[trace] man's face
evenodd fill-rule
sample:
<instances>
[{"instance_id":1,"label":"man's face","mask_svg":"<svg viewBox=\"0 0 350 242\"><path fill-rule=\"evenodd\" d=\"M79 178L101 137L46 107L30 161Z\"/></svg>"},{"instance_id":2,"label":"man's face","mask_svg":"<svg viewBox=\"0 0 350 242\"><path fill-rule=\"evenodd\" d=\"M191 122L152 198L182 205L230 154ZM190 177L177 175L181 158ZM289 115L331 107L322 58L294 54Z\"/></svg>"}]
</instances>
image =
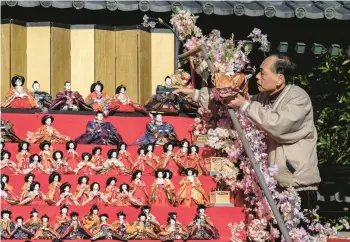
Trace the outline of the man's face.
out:
<instances>
[{"instance_id":1,"label":"man's face","mask_svg":"<svg viewBox=\"0 0 350 242\"><path fill-rule=\"evenodd\" d=\"M103 114L102 113L98 113L96 117L97 117L97 120L102 121L103 119Z\"/></svg>"},{"instance_id":2,"label":"man's face","mask_svg":"<svg viewBox=\"0 0 350 242\"><path fill-rule=\"evenodd\" d=\"M72 90L71 89L71 83L66 83L65 85L65 89L68 91Z\"/></svg>"},{"instance_id":3,"label":"man's face","mask_svg":"<svg viewBox=\"0 0 350 242\"><path fill-rule=\"evenodd\" d=\"M157 115L156 118L157 123L158 122L162 122L162 116L161 115Z\"/></svg>"},{"instance_id":4,"label":"man's face","mask_svg":"<svg viewBox=\"0 0 350 242\"><path fill-rule=\"evenodd\" d=\"M33 83L33 90L35 91L39 91L40 87L40 84L39 83L35 83L34 85Z\"/></svg>"},{"instance_id":5,"label":"man's face","mask_svg":"<svg viewBox=\"0 0 350 242\"><path fill-rule=\"evenodd\" d=\"M274 65L277 59L274 55L270 57L266 58L263 62L260 67L260 72L256 75L258 88L260 92L267 93L269 94L274 92L274 91L282 86L280 85L284 85L285 82L284 77L282 74L275 73L275 70Z\"/></svg>"}]
</instances>

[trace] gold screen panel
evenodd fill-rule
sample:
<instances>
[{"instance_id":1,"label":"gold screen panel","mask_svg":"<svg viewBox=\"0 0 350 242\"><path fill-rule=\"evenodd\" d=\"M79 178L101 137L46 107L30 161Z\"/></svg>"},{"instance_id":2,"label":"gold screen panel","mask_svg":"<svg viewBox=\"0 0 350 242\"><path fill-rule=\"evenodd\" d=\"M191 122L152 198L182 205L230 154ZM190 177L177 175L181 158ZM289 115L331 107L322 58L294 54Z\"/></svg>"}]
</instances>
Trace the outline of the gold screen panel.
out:
<instances>
[{"instance_id":1,"label":"gold screen panel","mask_svg":"<svg viewBox=\"0 0 350 242\"><path fill-rule=\"evenodd\" d=\"M115 74L115 50L116 46L115 41L115 33L113 30L95 29L95 48L94 52L95 70L95 81L99 80L103 83L104 87L104 91L110 96L114 96L116 87Z\"/></svg>"},{"instance_id":2,"label":"gold screen panel","mask_svg":"<svg viewBox=\"0 0 350 242\"><path fill-rule=\"evenodd\" d=\"M139 31L139 52L140 50L139 57L139 99L142 104L144 104L148 98L152 95L152 89L151 68L151 33L140 30Z\"/></svg>"},{"instance_id":3,"label":"gold screen panel","mask_svg":"<svg viewBox=\"0 0 350 242\"><path fill-rule=\"evenodd\" d=\"M51 89L51 94L54 96L60 91L64 90L64 85L65 81L71 81L71 63L70 50L71 46L70 31L70 25L63 26L65 25L56 25L54 22L51 28L51 78L52 82Z\"/></svg>"},{"instance_id":4,"label":"gold screen panel","mask_svg":"<svg viewBox=\"0 0 350 242\"><path fill-rule=\"evenodd\" d=\"M27 31L26 26L24 26L17 24L11 24L11 77L17 74L20 75L24 76L26 79L27 75L26 69L27 71L26 60L27 38ZM30 88L31 84L26 81L27 82L23 85L26 87Z\"/></svg>"},{"instance_id":5,"label":"gold screen panel","mask_svg":"<svg viewBox=\"0 0 350 242\"><path fill-rule=\"evenodd\" d=\"M27 87L31 90L33 82L37 80L40 84L41 91L51 92L50 64L50 54L51 50L50 45L50 39L51 35L50 26L50 22L42 22L40 23L27 23L27 83Z\"/></svg>"},{"instance_id":6,"label":"gold screen panel","mask_svg":"<svg viewBox=\"0 0 350 242\"><path fill-rule=\"evenodd\" d=\"M10 40L11 42L10 33L10 27L11 29L10 23L6 24L1 24L1 101L3 101L6 94L9 90L11 85L10 78L11 80L10 71L10 62L11 64L10 55L11 50L10 47Z\"/></svg>"}]
</instances>

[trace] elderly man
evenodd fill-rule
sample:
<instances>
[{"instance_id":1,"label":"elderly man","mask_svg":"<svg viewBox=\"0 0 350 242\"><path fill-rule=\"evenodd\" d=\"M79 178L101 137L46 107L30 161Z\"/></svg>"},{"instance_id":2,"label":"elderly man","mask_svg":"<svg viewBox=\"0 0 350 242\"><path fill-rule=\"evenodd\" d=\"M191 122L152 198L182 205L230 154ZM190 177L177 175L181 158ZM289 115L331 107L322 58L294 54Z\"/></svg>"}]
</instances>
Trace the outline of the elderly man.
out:
<instances>
[{"instance_id":1,"label":"elderly man","mask_svg":"<svg viewBox=\"0 0 350 242\"><path fill-rule=\"evenodd\" d=\"M270 166L277 164L279 169L275 176L281 189L292 185L300 195L302 204L302 209L307 209L311 210L316 208L317 198L317 185L321 181L319 173L316 150L317 134L313 120L313 110L310 98L304 90L297 86L293 85L295 65L288 57L278 54L270 56L264 60L260 67L260 72L256 75L258 87L260 94L253 96L249 102L240 95L233 97L229 95L221 96L226 100L225 104L229 107L240 110L245 116L259 127L266 132L267 136L268 154L268 162ZM190 94L189 90L184 90L184 94Z\"/></svg>"}]
</instances>

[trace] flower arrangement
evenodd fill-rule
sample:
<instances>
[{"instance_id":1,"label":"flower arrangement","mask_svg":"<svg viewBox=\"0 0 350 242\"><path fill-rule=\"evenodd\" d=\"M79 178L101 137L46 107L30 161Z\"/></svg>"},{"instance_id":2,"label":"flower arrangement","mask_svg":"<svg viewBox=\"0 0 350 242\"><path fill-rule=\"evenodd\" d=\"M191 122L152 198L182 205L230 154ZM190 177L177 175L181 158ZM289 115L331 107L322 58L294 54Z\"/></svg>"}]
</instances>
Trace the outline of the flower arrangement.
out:
<instances>
[{"instance_id":1,"label":"flower arrangement","mask_svg":"<svg viewBox=\"0 0 350 242\"><path fill-rule=\"evenodd\" d=\"M200 116L194 119L194 123L191 127L190 133L192 138L192 143L196 143L197 140L200 135L206 135L209 129L213 127L212 118L213 118L212 114L210 110L205 110L204 108L200 108L199 107L198 112Z\"/></svg>"},{"instance_id":2,"label":"flower arrangement","mask_svg":"<svg viewBox=\"0 0 350 242\"><path fill-rule=\"evenodd\" d=\"M230 160L226 158L215 161L217 162L216 163L216 175L214 178L217 184L217 190L223 190L224 188L228 188L232 191L234 191L239 188L240 188L240 184L241 183L237 182L237 177L239 173L239 169Z\"/></svg>"},{"instance_id":3,"label":"flower arrangement","mask_svg":"<svg viewBox=\"0 0 350 242\"><path fill-rule=\"evenodd\" d=\"M237 133L234 130L218 127L214 129L209 129L207 135L208 133L208 137L207 146L208 146L218 151L227 153L228 155L228 148L233 144L233 140L237 138L238 137Z\"/></svg>"},{"instance_id":4,"label":"flower arrangement","mask_svg":"<svg viewBox=\"0 0 350 242\"><path fill-rule=\"evenodd\" d=\"M172 85L178 87L188 87L189 85L189 81L191 77L190 74L182 69L178 69L174 74L170 76L172 80Z\"/></svg>"},{"instance_id":5,"label":"flower arrangement","mask_svg":"<svg viewBox=\"0 0 350 242\"><path fill-rule=\"evenodd\" d=\"M202 36L202 32L200 28L199 28L195 25L197 20L198 16L192 15L190 11L185 10L181 10L176 13L172 14L172 18L170 19L170 23L178 34L180 40L184 40L189 37L192 36L200 37Z\"/></svg>"}]
</instances>

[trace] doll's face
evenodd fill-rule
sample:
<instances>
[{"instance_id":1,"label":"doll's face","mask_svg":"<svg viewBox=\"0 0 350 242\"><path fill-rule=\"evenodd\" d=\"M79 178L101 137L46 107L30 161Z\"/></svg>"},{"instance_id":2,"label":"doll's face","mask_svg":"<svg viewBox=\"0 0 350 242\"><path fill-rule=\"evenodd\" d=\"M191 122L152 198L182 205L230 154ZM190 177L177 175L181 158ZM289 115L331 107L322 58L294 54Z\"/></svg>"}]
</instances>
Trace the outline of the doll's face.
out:
<instances>
[{"instance_id":1,"label":"doll's face","mask_svg":"<svg viewBox=\"0 0 350 242\"><path fill-rule=\"evenodd\" d=\"M38 213L37 212L33 212L32 215L35 219L36 218L38 217Z\"/></svg>"},{"instance_id":2,"label":"doll's face","mask_svg":"<svg viewBox=\"0 0 350 242\"><path fill-rule=\"evenodd\" d=\"M100 85L96 85L94 89L96 92L101 92L101 88L102 89Z\"/></svg>"},{"instance_id":3,"label":"doll's face","mask_svg":"<svg viewBox=\"0 0 350 242\"><path fill-rule=\"evenodd\" d=\"M89 156L87 154L85 157L84 155L84 160L87 161L89 160Z\"/></svg>"},{"instance_id":4,"label":"doll's face","mask_svg":"<svg viewBox=\"0 0 350 242\"><path fill-rule=\"evenodd\" d=\"M9 214L8 213L4 213L3 216L4 219L9 219Z\"/></svg>"},{"instance_id":5,"label":"doll's face","mask_svg":"<svg viewBox=\"0 0 350 242\"><path fill-rule=\"evenodd\" d=\"M171 145L168 145L167 149L168 151L172 151L173 149L173 145L169 144Z\"/></svg>"},{"instance_id":6,"label":"doll's face","mask_svg":"<svg viewBox=\"0 0 350 242\"><path fill-rule=\"evenodd\" d=\"M127 190L127 185L123 184L125 185L122 185L122 190L125 191Z\"/></svg>"},{"instance_id":7,"label":"doll's face","mask_svg":"<svg viewBox=\"0 0 350 242\"><path fill-rule=\"evenodd\" d=\"M151 145L148 145L147 147L147 151L150 152L152 152L153 148Z\"/></svg>"},{"instance_id":8,"label":"doll's face","mask_svg":"<svg viewBox=\"0 0 350 242\"><path fill-rule=\"evenodd\" d=\"M158 122L162 122L162 115L158 114L157 116L156 114L156 121Z\"/></svg>"},{"instance_id":9,"label":"doll's face","mask_svg":"<svg viewBox=\"0 0 350 242\"><path fill-rule=\"evenodd\" d=\"M100 154L101 152L100 148L99 150L98 148L95 152L96 155Z\"/></svg>"},{"instance_id":10,"label":"doll's face","mask_svg":"<svg viewBox=\"0 0 350 242\"><path fill-rule=\"evenodd\" d=\"M113 179L110 183L110 185L114 186L116 183L115 179L114 181Z\"/></svg>"},{"instance_id":11,"label":"doll's face","mask_svg":"<svg viewBox=\"0 0 350 242\"><path fill-rule=\"evenodd\" d=\"M99 210L98 209L94 209L93 212L93 214L97 215Z\"/></svg>"},{"instance_id":12,"label":"doll's face","mask_svg":"<svg viewBox=\"0 0 350 242\"><path fill-rule=\"evenodd\" d=\"M47 144L45 145L44 146L44 150L49 150L50 146Z\"/></svg>"},{"instance_id":13,"label":"doll's face","mask_svg":"<svg viewBox=\"0 0 350 242\"><path fill-rule=\"evenodd\" d=\"M175 220L174 219L170 219L170 223L171 225L175 225Z\"/></svg>"},{"instance_id":14,"label":"doll's face","mask_svg":"<svg viewBox=\"0 0 350 242\"><path fill-rule=\"evenodd\" d=\"M117 156L117 152L112 152L112 158L116 158Z\"/></svg>"},{"instance_id":15,"label":"doll's face","mask_svg":"<svg viewBox=\"0 0 350 242\"><path fill-rule=\"evenodd\" d=\"M52 119L51 118L47 118L45 121L46 124L49 125L52 123Z\"/></svg>"},{"instance_id":16,"label":"doll's face","mask_svg":"<svg viewBox=\"0 0 350 242\"><path fill-rule=\"evenodd\" d=\"M118 219L119 217L119 220L124 220L125 219L124 215L119 215Z\"/></svg>"},{"instance_id":17,"label":"doll's face","mask_svg":"<svg viewBox=\"0 0 350 242\"><path fill-rule=\"evenodd\" d=\"M151 211L149 209L145 209L142 211L146 214L147 214Z\"/></svg>"},{"instance_id":18,"label":"doll's face","mask_svg":"<svg viewBox=\"0 0 350 242\"><path fill-rule=\"evenodd\" d=\"M146 221L146 217L144 216L140 216L139 220L140 218L140 222L141 220L142 222Z\"/></svg>"},{"instance_id":19,"label":"doll's face","mask_svg":"<svg viewBox=\"0 0 350 242\"><path fill-rule=\"evenodd\" d=\"M68 210L67 208L64 208L61 210L63 214L67 214Z\"/></svg>"},{"instance_id":20,"label":"doll's face","mask_svg":"<svg viewBox=\"0 0 350 242\"><path fill-rule=\"evenodd\" d=\"M193 173L190 169L187 173L187 176L192 176L193 174Z\"/></svg>"},{"instance_id":21,"label":"doll's face","mask_svg":"<svg viewBox=\"0 0 350 242\"><path fill-rule=\"evenodd\" d=\"M201 208L200 210L199 208L199 213L202 214L206 213L205 212L205 209Z\"/></svg>"},{"instance_id":22,"label":"doll's face","mask_svg":"<svg viewBox=\"0 0 350 242\"><path fill-rule=\"evenodd\" d=\"M6 152L3 156L4 159L9 159L9 154L7 153Z\"/></svg>"},{"instance_id":23,"label":"doll's face","mask_svg":"<svg viewBox=\"0 0 350 242\"><path fill-rule=\"evenodd\" d=\"M77 221L78 219L78 217L77 216L73 216L72 219L73 221Z\"/></svg>"},{"instance_id":24,"label":"doll's face","mask_svg":"<svg viewBox=\"0 0 350 242\"><path fill-rule=\"evenodd\" d=\"M40 185L38 184L36 184L34 188L35 191L38 191L40 189Z\"/></svg>"},{"instance_id":25,"label":"doll's face","mask_svg":"<svg viewBox=\"0 0 350 242\"><path fill-rule=\"evenodd\" d=\"M66 186L64 189L65 192L69 192L70 188L69 186Z\"/></svg>"},{"instance_id":26,"label":"doll's face","mask_svg":"<svg viewBox=\"0 0 350 242\"><path fill-rule=\"evenodd\" d=\"M87 182L87 178L85 177L83 178L82 179L82 184L86 184Z\"/></svg>"},{"instance_id":27,"label":"doll's face","mask_svg":"<svg viewBox=\"0 0 350 242\"><path fill-rule=\"evenodd\" d=\"M159 178L163 178L164 175L163 172L158 172L157 177Z\"/></svg>"},{"instance_id":28,"label":"doll's face","mask_svg":"<svg viewBox=\"0 0 350 242\"><path fill-rule=\"evenodd\" d=\"M34 83L33 86L33 90L35 91L39 91L40 88L40 84L38 83Z\"/></svg>"},{"instance_id":29,"label":"doll's face","mask_svg":"<svg viewBox=\"0 0 350 242\"><path fill-rule=\"evenodd\" d=\"M21 86L22 85L22 81L19 79L18 78L15 82L16 87L17 86Z\"/></svg>"},{"instance_id":30,"label":"doll's face","mask_svg":"<svg viewBox=\"0 0 350 242\"><path fill-rule=\"evenodd\" d=\"M28 148L28 147L27 143L23 143L22 148L22 150L27 150Z\"/></svg>"},{"instance_id":31,"label":"doll's face","mask_svg":"<svg viewBox=\"0 0 350 242\"><path fill-rule=\"evenodd\" d=\"M124 94L125 92L125 88L121 88L120 90L121 91L119 92Z\"/></svg>"},{"instance_id":32,"label":"doll's face","mask_svg":"<svg viewBox=\"0 0 350 242\"><path fill-rule=\"evenodd\" d=\"M65 83L64 88L65 86L65 90L70 91L71 89L71 83Z\"/></svg>"},{"instance_id":33,"label":"doll's face","mask_svg":"<svg viewBox=\"0 0 350 242\"><path fill-rule=\"evenodd\" d=\"M182 147L188 148L189 147L189 143L188 142L184 142Z\"/></svg>"},{"instance_id":34,"label":"doll's face","mask_svg":"<svg viewBox=\"0 0 350 242\"><path fill-rule=\"evenodd\" d=\"M140 154L144 154L145 152L142 148L140 151Z\"/></svg>"},{"instance_id":35,"label":"doll's face","mask_svg":"<svg viewBox=\"0 0 350 242\"><path fill-rule=\"evenodd\" d=\"M48 218L45 217L41 220L44 222L48 222Z\"/></svg>"},{"instance_id":36,"label":"doll's face","mask_svg":"<svg viewBox=\"0 0 350 242\"><path fill-rule=\"evenodd\" d=\"M61 159L62 157L61 153L56 153L55 157L56 155L56 159Z\"/></svg>"},{"instance_id":37,"label":"doll's face","mask_svg":"<svg viewBox=\"0 0 350 242\"><path fill-rule=\"evenodd\" d=\"M75 145L73 143L69 143L69 147L70 149L74 149Z\"/></svg>"},{"instance_id":38,"label":"doll's face","mask_svg":"<svg viewBox=\"0 0 350 242\"><path fill-rule=\"evenodd\" d=\"M3 144L1 142L0 144L0 148L2 151L3 148ZM1 123L2 125L2 120Z\"/></svg>"},{"instance_id":39,"label":"doll's face","mask_svg":"<svg viewBox=\"0 0 350 242\"><path fill-rule=\"evenodd\" d=\"M38 162L39 161L39 157L37 155L33 157L34 162Z\"/></svg>"},{"instance_id":40,"label":"doll's face","mask_svg":"<svg viewBox=\"0 0 350 242\"><path fill-rule=\"evenodd\" d=\"M102 121L103 119L103 114L102 113L98 113L96 116L97 120Z\"/></svg>"},{"instance_id":41,"label":"doll's face","mask_svg":"<svg viewBox=\"0 0 350 242\"><path fill-rule=\"evenodd\" d=\"M54 177L54 181L59 181L59 176L57 175L55 176Z\"/></svg>"},{"instance_id":42,"label":"doll's face","mask_svg":"<svg viewBox=\"0 0 350 242\"><path fill-rule=\"evenodd\" d=\"M142 177L142 173L140 172L138 172L136 176L137 178L141 178Z\"/></svg>"},{"instance_id":43,"label":"doll's face","mask_svg":"<svg viewBox=\"0 0 350 242\"><path fill-rule=\"evenodd\" d=\"M168 179L170 178L170 173L168 172L165 173L165 178Z\"/></svg>"},{"instance_id":44,"label":"doll's face","mask_svg":"<svg viewBox=\"0 0 350 242\"><path fill-rule=\"evenodd\" d=\"M28 178L28 182L32 182L33 180L33 176L29 176Z\"/></svg>"},{"instance_id":45,"label":"doll's face","mask_svg":"<svg viewBox=\"0 0 350 242\"><path fill-rule=\"evenodd\" d=\"M94 184L93 186L93 190L98 191L99 189L99 185L98 184Z\"/></svg>"},{"instance_id":46,"label":"doll's face","mask_svg":"<svg viewBox=\"0 0 350 242\"><path fill-rule=\"evenodd\" d=\"M106 216L101 216L101 221L104 222L108 219L107 218Z\"/></svg>"},{"instance_id":47,"label":"doll's face","mask_svg":"<svg viewBox=\"0 0 350 242\"><path fill-rule=\"evenodd\" d=\"M126 148L125 144L122 144L121 146L121 150L126 150Z\"/></svg>"},{"instance_id":48,"label":"doll's face","mask_svg":"<svg viewBox=\"0 0 350 242\"><path fill-rule=\"evenodd\" d=\"M19 219L16 220L18 221L16 221L18 225L22 225L23 221L20 217Z\"/></svg>"},{"instance_id":49,"label":"doll's face","mask_svg":"<svg viewBox=\"0 0 350 242\"><path fill-rule=\"evenodd\" d=\"M191 147L191 153L197 153L197 151L196 147Z\"/></svg>"},{"instance_id":50,"label":"doll's face","mask_svg":"<svg viewBox=\"0 0 350 242\"><path fill-rule=\"evenodd\" d=\"M3 176L5 177L2 177L1 181L5 183L7 183L7 177Z\"/></svg>"},{"instance_id":51,"label":"doll's face","mask_svg":"<svg viewBox=\"0 0 350 242\"><path fill-rule=\"evenodd\" d=\"M171 85L172 83L171 77L170 79L169 77L165 79L166 86L167 85Z\"/></svg>"}]
</instances>

